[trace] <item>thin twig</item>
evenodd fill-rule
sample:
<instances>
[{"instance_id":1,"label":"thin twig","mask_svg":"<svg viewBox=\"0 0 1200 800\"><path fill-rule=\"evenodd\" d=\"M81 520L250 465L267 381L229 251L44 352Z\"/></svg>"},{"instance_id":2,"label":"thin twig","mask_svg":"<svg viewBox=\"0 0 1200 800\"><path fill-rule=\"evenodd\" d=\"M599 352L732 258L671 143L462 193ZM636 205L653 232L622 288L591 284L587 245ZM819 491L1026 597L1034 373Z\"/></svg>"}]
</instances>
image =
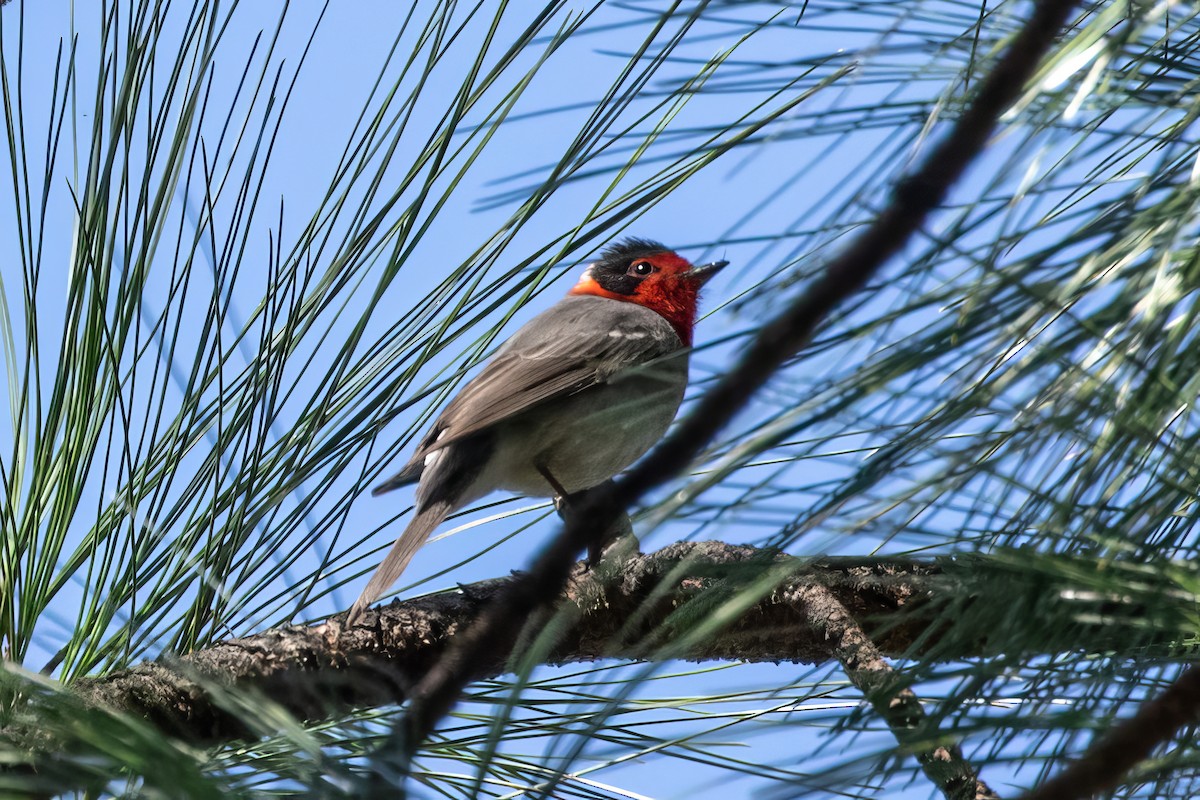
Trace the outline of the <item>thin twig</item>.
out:
<instances>
[{"instance_id":1,"label":"thin twig","mask_svg":"<svg viewBox=\"0 0 1200 800\"><path fill-rule=\"evenodd\" d=\"M1154 749L1167 741L1183 727L1200 721L1200 666L1191 666L1161 695L1143 704L1134 716L1118 724L1091 746L1081 758L1024 796L1020 800L1071 800L1096 796L1117 787L1123 776L1148 757Z\"/></svg>"},{"instance_id":2,"label":"thin twig","mask_svg":"<svg viewBox=\"0 0 1200 800\"><path fill-rule=\"evenodd\" d=\"M1064 25L1076 0L1043 0L1035 5L1029 20L1006 53L979 86L978 93L948 135L931 150L917 171L896 185L884 210L828 267L824 275L755 338L738 364L701 398L694 409L660 445L610 489L592 494L574 518L539 556L530 572L511 586L456 642L434 669L416 686L410 708L373 759L382 784L366 788L392 794L395 786L381 776L381 770L402 776L418 747L454 705L465 686L478 677L477 665L492 654L509 652L524 621L559 595L576 555L598 539L619 515L651 490L678 475L779 368L805 345L820 322L857 291L904 246L984 147L999 118L1017 98Z\"/></svg>"},{"instance_id":3,"label":"thin twig","mask_svg":"<svg viewBox=\"0 0 1200 800\"><path fill-rule=\"evenodd\" d=\"M808 582L784 594L784 599L802 614L809 627L825 634L833 655L843 667L848 677L887 724L901 747L915 755L924 773L938 788L947 800L999 800L999 796L982 781L954 742L940 742L936 727L925 714L920 702L912 690L902 684L902 680L844 605L829 588L816 582Z\"/></svg>"}]
</instances>

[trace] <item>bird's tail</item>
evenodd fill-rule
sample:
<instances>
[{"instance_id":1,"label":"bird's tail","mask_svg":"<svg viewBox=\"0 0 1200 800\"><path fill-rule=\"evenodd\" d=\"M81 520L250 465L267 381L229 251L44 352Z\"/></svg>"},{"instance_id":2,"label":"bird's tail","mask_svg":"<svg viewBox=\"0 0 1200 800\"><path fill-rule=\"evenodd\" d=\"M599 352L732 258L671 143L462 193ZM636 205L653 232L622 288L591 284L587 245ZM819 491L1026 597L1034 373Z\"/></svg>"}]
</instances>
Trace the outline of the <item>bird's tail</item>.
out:
<instances>
[{"instance_id":1,"label":"bird's tail","mask_svg":"<svg viewBox=\"0 0 1200 800\"><path fill-rule=\"evenodd\" d=\"M364 611L392 586L433 531L448 515L452 509L451 503L442 501L430 503L419 509L402 534L395 542L387 555L370 580L360 596L349 611L344 624L348 627L353 624Z\"/></svg>"}]
</instances>

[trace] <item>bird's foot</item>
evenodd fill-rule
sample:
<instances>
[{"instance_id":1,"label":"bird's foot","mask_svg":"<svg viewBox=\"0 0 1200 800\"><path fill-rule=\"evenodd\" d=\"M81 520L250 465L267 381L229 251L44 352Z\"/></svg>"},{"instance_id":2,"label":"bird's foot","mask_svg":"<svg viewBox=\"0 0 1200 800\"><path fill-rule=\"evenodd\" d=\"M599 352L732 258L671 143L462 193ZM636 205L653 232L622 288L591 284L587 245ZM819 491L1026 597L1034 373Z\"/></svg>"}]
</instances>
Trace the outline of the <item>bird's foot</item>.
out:
<instances>
[{"instance_id":1,"label":"bird's foot","mask_svg":"<svg viewBox=\"0 0 1200 800\"><path fill-rule=\"evenodd\" d=\"M638 540L633 534L632 524L627 514L622 512L601 536L589 543L586 564L589 568L594 568L608 554L624 556L639 552ZM557 513L568 524L575 509L586 507L585 499L589 493L605 490L610 482L571 494L560 494L553 499Z\"/></svg>"}]
</instances>

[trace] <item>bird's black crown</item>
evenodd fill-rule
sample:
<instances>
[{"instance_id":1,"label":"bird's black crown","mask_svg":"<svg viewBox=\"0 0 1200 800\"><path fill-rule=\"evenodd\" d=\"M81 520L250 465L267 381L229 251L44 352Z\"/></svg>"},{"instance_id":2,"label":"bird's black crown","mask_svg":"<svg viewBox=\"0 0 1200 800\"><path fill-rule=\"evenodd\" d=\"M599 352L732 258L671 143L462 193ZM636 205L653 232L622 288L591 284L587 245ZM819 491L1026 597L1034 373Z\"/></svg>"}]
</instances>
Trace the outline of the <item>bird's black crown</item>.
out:
<instances>
[{"instance_id":1,"label":"bird's black crown","mask_svg":"<svg viewBox=\"0 0 1200 800\"><path fill-rule=\"evenodd\" d=\"M630 237L607 246L601 252L597 266L610 267L620 266L622 272L636 258L658 253L669 252L669 248L662 244L652 240Z\"/></svg>"},{"instance_id":2,"label":"bird's black crown","mask_svg":"<svg viewBox=\"0 0 1200 800\"><path fill-rule=\"evenodd\" d=\"M669 248L662 244L652 240L630 237L609 245L601 251L599 258L592 267L592 276L603 288L614 293L630 295L634 293L642 279L628 274L630 264L639 258L655 254L669 252Z\"/></svg>"}]
</instances>

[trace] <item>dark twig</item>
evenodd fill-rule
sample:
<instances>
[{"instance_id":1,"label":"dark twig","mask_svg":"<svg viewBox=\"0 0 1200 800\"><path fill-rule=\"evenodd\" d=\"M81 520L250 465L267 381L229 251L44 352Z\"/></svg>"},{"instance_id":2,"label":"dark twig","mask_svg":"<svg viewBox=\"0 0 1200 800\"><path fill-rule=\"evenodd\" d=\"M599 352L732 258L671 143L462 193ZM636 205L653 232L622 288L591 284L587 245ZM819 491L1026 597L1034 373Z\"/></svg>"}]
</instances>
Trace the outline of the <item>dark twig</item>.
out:
<instances>
[{"instance_id":1,"label":"dark twig","mask_svg":"<svg viewBox=\"0 0 1200 800\"><path fill-rule=\"evenodd\" d=\"M1200 666L1191 666L1161 695L1143 704L1133 717L1117 724L1089 748L1082 757L1024 796L1021 800L1071 800L1096 796L1117 787L1123 776L1148 757L1154 749L1167 741L1183 727L1200 721Z\"/></svg>"},{"instance_id":2,"label":"dark twig","mask_svg":"<svg viewBox=\"0 0 1200 800\"><path fill-rule=\"evenodd\" d=\"M940 742L936 727L925 714L920 702L913 691L902 684L902 680L845 606L829 588L817 582L808 582L784 593L784 599L799 611L812 631L824 633L834 656L844 668L848 678L863 694L877 714L885 720L901 747L915 755L925 774L938 788L947 800L999 800L998 796L978 776L954 742Z\"/></svg>"},{"instance_id":3,"label":"dark twig","mask_svg":"<svg viewBox=\"0 0 1200 800\"><path fill-rule=\"evenodd\" d=\"M692 413L647 458L606 491L593 493L537 560L530 572L506 591L472 627L459 636L445 658L417 684L409 711L397 724L389 741L377 753L376 766L403 775L412 754L454 704L465 686L480 675L478 665L485 656L509 651L524 621L560 594L576 554L590 546L624 511L648 492L681 472L774 372L805 345L819 323L855 292L904 246L984 147L1001 114L1012 105L1058 35L1076 3L1072 0L1043 0L1036 4L1029 20L1006 53L980 85L975 98L947 135L931 150L917 171L897 184L881 215L828 266L825 274L753 341L738 365L700 399Z\"/></svg>"}]
</instances>

